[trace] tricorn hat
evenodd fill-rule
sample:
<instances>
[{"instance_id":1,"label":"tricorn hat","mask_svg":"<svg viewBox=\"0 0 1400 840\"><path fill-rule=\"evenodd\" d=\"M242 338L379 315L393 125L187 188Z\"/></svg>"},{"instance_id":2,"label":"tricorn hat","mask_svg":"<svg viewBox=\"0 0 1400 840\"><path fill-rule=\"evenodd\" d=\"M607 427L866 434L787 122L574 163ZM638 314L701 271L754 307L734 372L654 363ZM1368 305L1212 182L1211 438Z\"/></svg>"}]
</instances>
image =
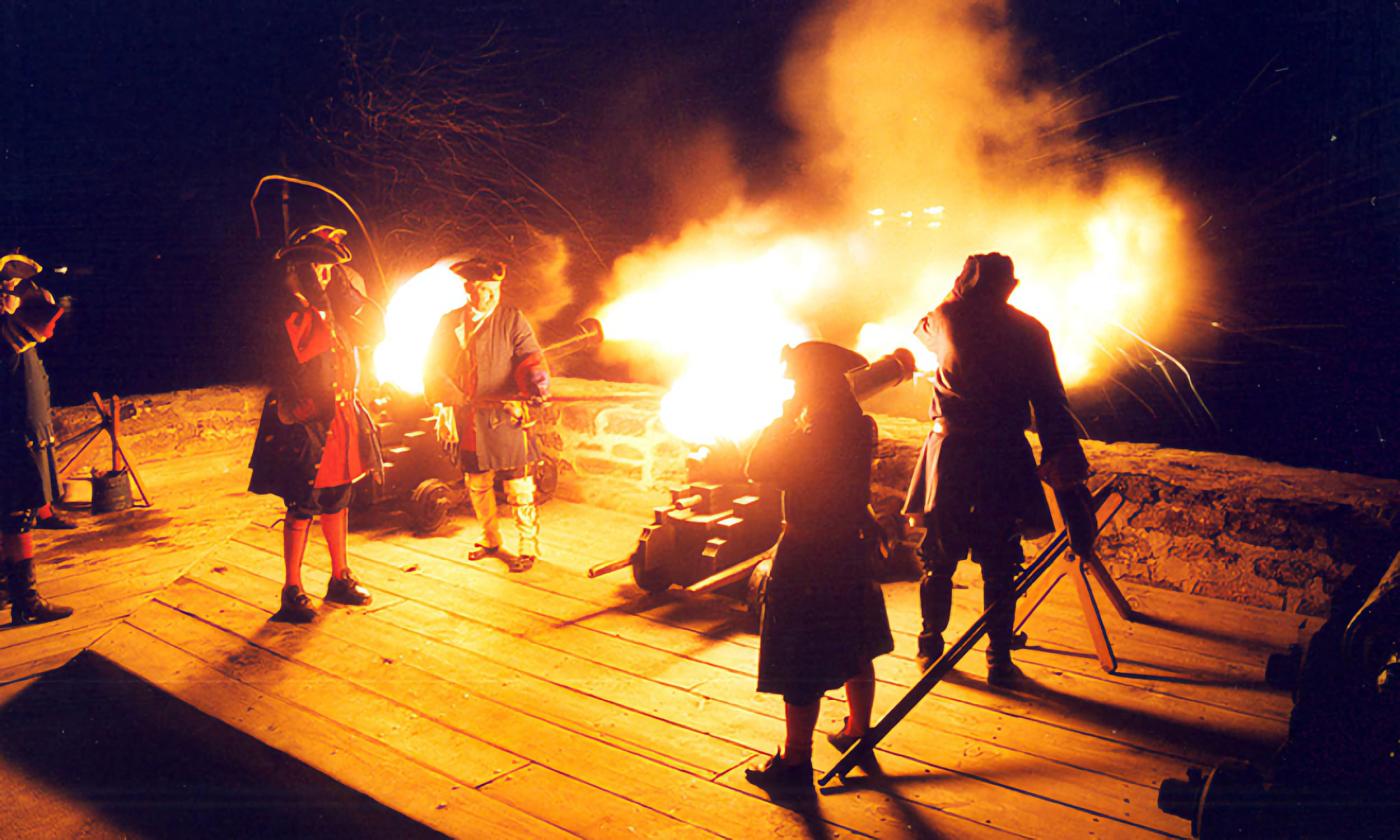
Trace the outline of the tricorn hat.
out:
<instances>
[{"instance_id":1,"label":"tricorn hat","mask_svg":"<svg viewBox=\"0 0 1400 840\"><path fill-rule=\"evenodd\" d=\"M955 298L984 298L1005 301L1018 284L1012 258L997 252L972 255L968 257L960 274L955 280L951 295Z\"/></svg>"},{"instance_id":2,"label":"tricorn hat","mask_svg":"<svg viewBox=\"0 0 1400 840\"><path fill-rule=\"evenodd\" d=\"M507 271L505 263L491 258L478 256L454 263L450 266L450 270L467 282L500 282L505 279Z\"/></svg>"},{"instance_id":3,"label":"tricorn hat","mask_svg":"<svg viewBox=\"0 0 1400 840\"><path fill-rule=\"evenodd\" d=\"M822 341L807 341L794 346L785 347L782 353L782 360L785 364L787 377L796 381L836 381L843 378L848 371L865 366L869 363L862 355L842 346Z\"/></svg>"},{"instance_id":4,"label":"tricorn hat","mask_svg":"<svg viewBox=\"0 0 1400 840\"><path fill-rule=\"evenodd\" d=\"M34 260L22 254L15 253L0 256L0 277L7 279L27 279L39 273L43 270L41 265Z\"/></svg>"},{"instance_id":5,"label":"tricorn hat","mask_svg":"<svg viewBox=\"0 0 1400 840\"><path fill-rule=\"evenodd\" d=\"M289 236L287 244L276 253L275 259L291 263L342 264L350 261L351 255L349 249L339 241L345 234L345 230L326 225L317 225L309 228L298 229Z\"/></svg>"}]
</instances>

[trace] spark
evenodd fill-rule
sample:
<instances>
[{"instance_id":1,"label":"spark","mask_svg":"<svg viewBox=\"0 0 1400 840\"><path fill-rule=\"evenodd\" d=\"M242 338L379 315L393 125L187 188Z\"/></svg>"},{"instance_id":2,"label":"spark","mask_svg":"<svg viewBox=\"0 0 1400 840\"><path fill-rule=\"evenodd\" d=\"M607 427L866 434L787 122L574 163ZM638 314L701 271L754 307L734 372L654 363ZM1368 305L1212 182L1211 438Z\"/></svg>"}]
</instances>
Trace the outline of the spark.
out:
<instances>
[{"instance_id":1,"label":"spark","mask_svg":"<svg viewBox=\"0 0 1400 840\"><path fill-rule=\"evenodd\" d=\"M1200 394L1188 369L1171 354L1159 347L1121 323L1115 321L1113 324L1153 352L1155 358L1155 362L1175 391L1176 387L1163 361L1169 361L1181 371L1196 402L1210 420L1212 426L1218 431L1219 425L1216 419Z\"/></svg>"}]
</instances>

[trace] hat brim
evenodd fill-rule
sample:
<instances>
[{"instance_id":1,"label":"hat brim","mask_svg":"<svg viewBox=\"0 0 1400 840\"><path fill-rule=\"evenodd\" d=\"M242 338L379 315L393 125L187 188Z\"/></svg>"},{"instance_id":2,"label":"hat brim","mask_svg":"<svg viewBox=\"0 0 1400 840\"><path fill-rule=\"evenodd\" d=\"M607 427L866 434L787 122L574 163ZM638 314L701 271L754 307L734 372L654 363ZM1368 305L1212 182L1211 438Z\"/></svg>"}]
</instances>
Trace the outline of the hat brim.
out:
<instances>
[{"instance_id":1,"label":"hat brim","mask_svg":"<svg viewBox=\"0 0 1400 840\"><path fill-rule=\"evenodd\" d=\"M278 251L275 258L280 261L291 263L342 264L348 262L351 258L349 250L338 243L319 239L315 241L302 242L286 246Z\"/></svg>"},{"instance_id":2,"label":"hat brim","mask_svg":"<svg viewBox=\"0 0 1400 840\"><path fill-rule=\"evenodd\" d=\"M42 266L32 259L21 254L10 254L0 257L0 275L7 279L29 279L42 271Z\"/></svg>"}]
</instances>

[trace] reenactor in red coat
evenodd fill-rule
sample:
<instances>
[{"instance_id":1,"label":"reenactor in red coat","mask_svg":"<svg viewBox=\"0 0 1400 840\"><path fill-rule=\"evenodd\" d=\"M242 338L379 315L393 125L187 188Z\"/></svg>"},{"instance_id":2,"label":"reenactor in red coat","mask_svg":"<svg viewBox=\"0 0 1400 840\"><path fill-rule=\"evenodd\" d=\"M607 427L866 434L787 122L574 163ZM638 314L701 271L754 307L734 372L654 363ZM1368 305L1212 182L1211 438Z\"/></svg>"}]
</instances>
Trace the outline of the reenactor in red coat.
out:
<instances>
[{"instance_id":1,"label":"reenactor in red coat","mask_svg":"<svg viewBox=\"0 0 1400 840\"><path fill-rule=\"evenodd\" d=\"M313 518L319 516L330 554L332 571L325 601L361 606L371 602L371 594L351 573L347 561L348 508L355 482L383 474L377 429L357 394L359 370L356 348L371 347L383 338L383 313L343 264L350 260L350 251L339 241L345 232L325 225L294 233L276 258L286 269L287 286L278 316L283 328L277 381L267 396L251 458L251 492L279 495L287 505L283 533L285 579L278 619L299 623L313 620L316 612L302 586L301 568Z\"/></svg>"},{"instance_id":2,"label":"reenactor in red coat","mask_svg":"<svg viewBox=\"0 0 1400 840\"><path fill-rule=\"evenodd\" d=\"M1059 489L1077 486L1087 477L1088 466L1078 439L1079 427L1069 408L1048 332L1038 320L1010 305L1007 300L1017 284L1011 259L999 253L970 256L947 298L922 320L914 332L938 358L930 413L933 423L907 493L904 512L927 528L920 551L924 569L920 590L923 625L917 655L924 668L942 653L952 602L952 577L958 563L969 554L982 570L985 606L1001 605L988 621L988 681L996 686L1011 683L1020 675L1011 658L1014 617L1014 577L1024 559L1020 540L1049 534L1054 524L1039 480ZM1039 471L1025 433L1033 417L1043 451Z\"/></svg>"},{"instance_id":3,"label":"reenactor in red coat","mask_svg":"<svg viewBox=\"0 0 1400 840\"><path fill-rule=\"evenodd\" d=\"M424 388L427 401L438 404L439 437L465 474L471 505L484 533L468 555L470 561L500 555L513 573L527 571L539 556L539 525L532 468L540 456L537 442L530 431L525 403L549 397L549 372L531 324L517 308L500 302L501 288L508 270L501 261L478 257L452 264L451 270L463 280L469 303L443 316L434 334L425 368ZM495 490L496 477L502 478L507 502L511 505L519 538L518 555L503 553Z\"/></svg>"}]
</instances>

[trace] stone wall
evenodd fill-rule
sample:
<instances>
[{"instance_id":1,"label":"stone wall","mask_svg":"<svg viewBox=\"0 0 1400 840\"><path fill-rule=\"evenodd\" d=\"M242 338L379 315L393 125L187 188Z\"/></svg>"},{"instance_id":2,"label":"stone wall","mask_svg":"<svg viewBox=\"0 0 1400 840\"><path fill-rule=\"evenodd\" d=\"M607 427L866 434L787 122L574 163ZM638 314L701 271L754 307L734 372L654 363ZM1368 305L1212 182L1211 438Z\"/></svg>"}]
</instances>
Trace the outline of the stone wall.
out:
<instances>
[{"instance_id":1,"label":"stone wall","mask_svg":"<svg viewBox=\"0 0 1400 840\"><path fill-rule=\"evenodd\" d=\"M1117 579L1268 608L1314 615L1324 613L1332 589L1359 563L1387 564L1400 546L1400 482L1326 471L1293 468L1239 456L1172 450L1144 444L1085 444L1097 481L1116 475L1127 504L1101 536L1100 551ZM564 379L558 383L551 447L561 458L561 496L639 514L639 530L651 508L667 502L666 489L684 481L688 445L665 432L656 418L661 388ZM927 429L926 422L879 415L881 437L874 468L873 502L883 524L898 540L896 574L917 574L914 550L923 531L907 527L897 512Z\"/></svg>"},{"instance_id":2,"label":"stone wall","mask_svg":"<svg viewBox=\"0 0 1400 840\"><path fill-rule=\"evenodd\" d=\"M136 416L121 421L122 447L138 465L145 461L162 460L188 452L241 447L250 449L265 394L265 388L250 386L218 386L159 394L122 397L122 403L136 408ZM56 438L63 440L89 428L100 420L97 409L90 403L53 409ZM91 466L109 470L111 449L105 434L92 444L76 466ZM66 449L60 453L60 463L74 450Z\"/></svg>"},{"instance_id":3,"label":"stone wall","mask_svg":"<svg viewBox=\"0 0 1400 840\"><path fill-rule=\"evenodd\" d=\"M1097 480L1115 475L1128 504L1100 539L1101 554L1117 579L1285 611L1320 615L1336 585L1359 563L1388 563L1400 546L1400 482L1318 470L1298 469L1237 456L1166 449L1150 445L1086 443ZM559 460L561 497L637 514L639 529L649 521L651 509L668 501L667 489L684 483L690 446L663 430L657 417L663 388L634 384L557 379L554 402L539 429L545 449ZM137 464L201 450L251 447L264 389L230 386L128 398L139 414L123 424L123 442ZM913 550L923 532L905 527L897 512L928 424L882 415L872 491L877 513L900 544L895 559L906 576L916 572ZM97 420L91 405L55 410L58 437L63 438ZM105 470L109 450L104 439L93 446L84 462Z\"/></svg>"}]
</instances>

